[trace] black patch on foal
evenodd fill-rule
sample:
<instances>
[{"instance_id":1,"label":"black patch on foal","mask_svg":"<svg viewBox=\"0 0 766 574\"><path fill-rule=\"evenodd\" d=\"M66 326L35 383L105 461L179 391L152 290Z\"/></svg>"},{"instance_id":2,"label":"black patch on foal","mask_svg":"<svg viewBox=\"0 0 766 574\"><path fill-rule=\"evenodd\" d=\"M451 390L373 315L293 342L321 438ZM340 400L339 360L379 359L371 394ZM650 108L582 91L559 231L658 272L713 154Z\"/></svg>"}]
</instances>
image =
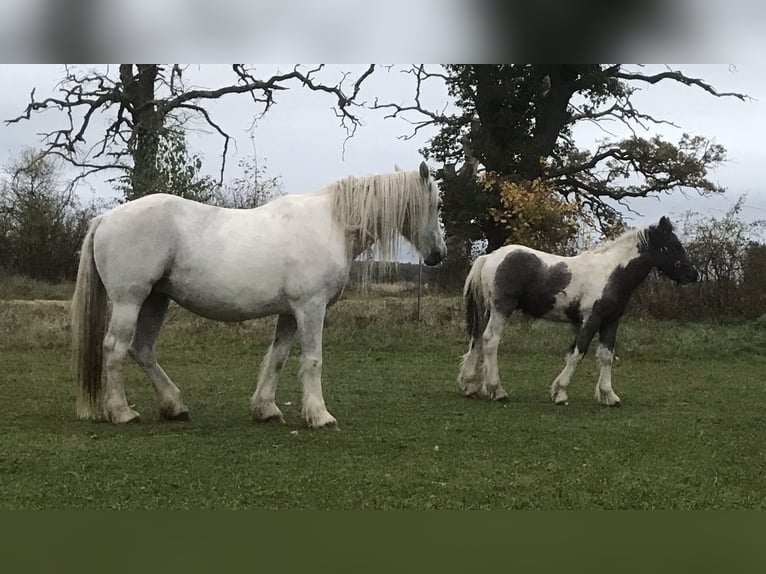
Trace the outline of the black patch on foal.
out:
<instances>
[{"instance_id":1,"label":"black patch on foal","mask_svg":"<svg viewBox=\"0 0 766 574\"><path fill-rule=\"evenodd\" d=\"M601 297L594 304L593 312L603 321L613 321L619 319L623 314L634 291L644 280L652 269L652 263L645 249L639 248L639 256L628 262L624 265L620 265L611 273Z\"/></svg>"},{"instance_id":2,"label":"black patch on foal","mask_svg":"<svg viewBox=\"0 0 766 574\"><path fill-rule=\"evenodd\" d=\"M564 314L571 323L578 326L582 324L583 318L582 314L579 300L573 300L564 310Z\"/></svg>"},{"instance_id":3,"label":"black patch on foal","mask_svg":"<svg viewBox=\"0 0 766 574\"><path fill-rule=\"evenodd\" d=\"M543 317L554 308L556 296L568 286L571 280L571 273L567 265L561 262L549 267L533 253L519 250L510 252L499 265L495 275L495 307L506 317L518 309L535 318Z\"/></svg>"}]
</instances>

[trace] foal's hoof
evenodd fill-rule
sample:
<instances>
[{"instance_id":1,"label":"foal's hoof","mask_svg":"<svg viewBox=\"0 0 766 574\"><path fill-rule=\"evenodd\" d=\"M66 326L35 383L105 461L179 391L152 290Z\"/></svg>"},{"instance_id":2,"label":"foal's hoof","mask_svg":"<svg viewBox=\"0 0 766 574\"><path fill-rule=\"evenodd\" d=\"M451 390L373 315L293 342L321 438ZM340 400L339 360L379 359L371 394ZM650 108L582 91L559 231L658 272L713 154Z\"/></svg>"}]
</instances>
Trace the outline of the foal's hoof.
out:
<instances>
[{"instance_id":1,"label":"foal's hoof","mask_svg":"<svg viewBox=\"0 0 766 574\"><path fill-rule=\"evenodd\" d=\"M498 392L492 397L493 401L501 403L506 403L510 402L510 398L506 391L502 390Z\"/></svg>"},{"instance_id":2,"label":"foal's hoof","mask_svg":"<svg viewBox=\"0 0 766 574\"><path fill-rule=\"evenodd\" d=\"M568 406L568 395L566 391L562 389L556 389L551 392L551 398L554 403L558 406Z\"/></svg>"}]
</instances>

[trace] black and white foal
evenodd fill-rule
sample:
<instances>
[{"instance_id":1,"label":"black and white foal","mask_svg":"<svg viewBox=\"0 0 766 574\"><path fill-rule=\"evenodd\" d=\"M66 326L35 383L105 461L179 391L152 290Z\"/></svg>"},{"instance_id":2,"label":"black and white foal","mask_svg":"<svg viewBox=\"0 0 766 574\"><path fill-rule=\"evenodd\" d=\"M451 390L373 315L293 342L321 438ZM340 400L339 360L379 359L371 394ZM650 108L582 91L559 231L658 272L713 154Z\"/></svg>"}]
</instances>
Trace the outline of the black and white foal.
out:
<instances>
[{"instance_id":1,"label":"black and white foal","mask_svg":"<svg viewBox=\"0 0 766 574\"><path fill-rule=\"evenodd\" d=\"M612 388L611 369L618 326L631 295L653 268L681 284L697 281L698 276L668 219L663 216L658 223L643 229L633 229L614 240L573 257L562 257L516 245L506 246L475 260L466 281L464 291L467 327L470 338L469 350L463 358L458 384L463 394L504 401L509 397L500 383L497 354L503 328L509 316L517 309L532 317L571 322L576 326L577 334L570 351L565 358L565 367L552 383L550 394L555 404L566 404L568 400L567 388L577 365L586 353L592 339L598 331L600 342L596 355L601 368L595 394L596 400L605 405L618 406L621 401Z\"/></svg>"}]
</instances>

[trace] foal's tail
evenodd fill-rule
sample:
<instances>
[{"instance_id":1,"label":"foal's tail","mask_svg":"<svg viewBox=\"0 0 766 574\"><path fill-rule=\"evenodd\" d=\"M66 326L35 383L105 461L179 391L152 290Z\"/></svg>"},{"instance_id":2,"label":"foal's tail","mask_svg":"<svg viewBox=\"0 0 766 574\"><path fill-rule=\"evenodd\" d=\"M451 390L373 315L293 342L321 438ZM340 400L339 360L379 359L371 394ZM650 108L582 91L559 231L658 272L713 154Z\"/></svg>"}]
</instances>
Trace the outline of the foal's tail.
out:
<instances>
[{"instance_id":1,"label":"foal's tail","mask_svg":"<svg viewBox=\"0 0 766 574\"><path fill-rule=\"evenodd\" d=\"M99 420L102 416L102 409L101 405L103 357L102 347L107 325L107 295L94 261L93 244L93 237L101 219L97 217L91 221L81 248L76 285L71 305L73 361L78 382L76 408L78 418L82 419Z\"/></svg>"},{"instance_id":2,"label":"foal's tail","mask_svg":"<svg viewBox=\"0 0 766 574\"><path fill-rule=\"evenodd\" d=\"M479 256L473 264L465 282L463 294L465 307L467 331L472 340L480 338L487 324L489 316L489 311L483 287L481 283L481 273L486 262L486 256Z\"/></svg>"}]
</instances>

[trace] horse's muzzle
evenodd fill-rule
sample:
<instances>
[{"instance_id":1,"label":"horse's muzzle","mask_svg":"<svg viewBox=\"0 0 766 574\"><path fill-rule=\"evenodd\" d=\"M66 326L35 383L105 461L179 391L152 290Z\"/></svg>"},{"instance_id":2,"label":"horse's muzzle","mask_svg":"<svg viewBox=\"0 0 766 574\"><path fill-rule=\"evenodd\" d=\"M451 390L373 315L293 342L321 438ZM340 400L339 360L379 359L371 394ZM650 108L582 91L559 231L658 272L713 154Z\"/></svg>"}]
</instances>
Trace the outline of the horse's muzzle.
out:
<instances>
[{"instance_id":1,"label":"horse's muzzle","mask_svg":"<svg viewBox=\"0 0 766 574\"><path fill-rule=\"evenodd\" d=\"M697 282L699 279L699 273L695 268L691 267L686 269L683 275L678 282L682 284L688 284Z\"/></svg>"},{"instance_id":2,"label":"horse's muzzle","mask_svg":"<svg viewBox=\"0 0 766 574\"><path fill-rule=\"evenodd\" d=\"M428 256L423 259L424 263L428 266L434 266L438 264L442 261L444 257L440 251L436 250L430 252Z\"/></svg>"}]
</instances>

